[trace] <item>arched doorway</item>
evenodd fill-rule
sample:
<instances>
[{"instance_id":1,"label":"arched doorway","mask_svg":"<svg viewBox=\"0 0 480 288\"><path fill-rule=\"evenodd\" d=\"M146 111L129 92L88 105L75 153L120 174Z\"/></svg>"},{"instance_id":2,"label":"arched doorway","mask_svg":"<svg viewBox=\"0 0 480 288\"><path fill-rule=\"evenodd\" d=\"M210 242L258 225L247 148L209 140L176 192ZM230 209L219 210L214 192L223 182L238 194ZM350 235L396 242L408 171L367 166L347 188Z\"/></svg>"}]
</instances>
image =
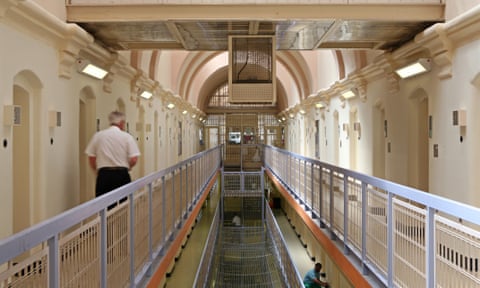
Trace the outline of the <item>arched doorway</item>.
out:
<instances>
[{"instance_id":1,"label":"arched doorway","mask_svg":"<svg viewBox=\"0 0 480 288\"><path fill-rule=\"evenodd\" d=\"M17 126L13 126L13 139L12 143L13 157L13 200L14 204L13 215L13 232L16 233L31 226L31 211L30 207L31 203L31 180L31 156L29 143L31 142L30 136L31 132L30 121L30 95L28 91L19 86L14 85L13 104L21 107L21 124Z\"/></svg>"},{"instance_id":2,"label":"arched doorway","mask_svg":"<svg viewBox=\"0 0 480 288\"><path fill-rule=\"evenodd\" d=\"M356 125L354 124L358 122L358 114L356 106L355 108L350 109L349 122L349 146L350 150L349 157L349 162L350 169L355 170L357 169L357 154L358 138L358 134L356 130L355 132L354 126Z\"/></svg>"},{"instance_id":3,"label":"arched doorway","mask_svg":"<svg viewBox=\"0 0 480 288\"><path fill-rule=\"evenodd\" d=\"M385 111L382 102L377 102L373 111L373 154L372 152L373 160L373 176L384 179L385 177L385 147L386 143L385 141L387 130L386 126Z\"/></svg>"},{"instance_id":4,"label":"arched doorway","mask_svg":"<svg viewBox=\"0 0 480 288\"><path fill-rule=\"evenodd\" d=\"M429 188L429 161L428 146L429 142L428 131L428 97L424 89L419 89L413 92L409 102L409 131L412 131L409 133L408 166L408 185L427 192Z\"/></svg>"},{"instance_id":5,"label":"arched doorway","mask_svg":"<svg viewBox=\"0 0 480 288\"><path fill-rule=\"evenodd\" d=\"M79 104L79 170L79 181L80 185L79 190L79 200L81 204L95 197L95 172L89 167L87 154L84 152L89 141L92 138L96 131L96 116L95 97L91 88L89 87L85 87L80 91Z\"/></svg>"},{"instance_id":6,"label":"arched doorway","mask_svg":"<svg viewBox=\"0 0 480 288\"><path fill-rule=\"evenodd\" d=\"M12 199L13 203L12 216L12 232L16 233L38 222L43 219L45 210L45 202L43 180L45 177L41 174L45 172L40 162L41 157L42 145L40 139L42 123L46 121L40 117L39 110L41 106L41 90L42 86L37 76L30 71L22 71L14 77L13 96L12 103L21 107L21 124L12 127L12 191L13 195Z\"/></svg>"},{"instance_id":7,"label":"arched doorway","mask_svg":"<svg viewBox=\"0 0 480 288\"><path fill-rule=\"evenodd\" d=\"M160 138L159 131L159 118L158 111L155 111L154 114L154 123L153 127L154 137L154 170L157 171L159 170L159 164L160 158L159 160L160 141L159 136Z\"/></svg>"},{"instance_id":8,"label":"arched doorway","mask_svg":"<svg viewBox=\"0 0 480 288\"><path fill-rule=\"evenodd\" d=\"M333 116L334 123L333 128L333 140L334 157L333 161L335 165L339 165L339 150L341 146L340 133L339 115L338 111L334 111Z\"/></svg>"},{"instance_id":9,"label":"arched doorway","mask_svg":"<svg viewBox=\"0 0 480 288\"><path fill-rule=\"evenodd\" d=\"M137 168L138 166L137 171L138 173L135 178L139 178L144 176L145 174L145 157L146 159L145 150L145 110L143 106L139 107L138 119L136 125L137 141L138 145L141 155L138 159Z\"/></svg>"}]
</instances>

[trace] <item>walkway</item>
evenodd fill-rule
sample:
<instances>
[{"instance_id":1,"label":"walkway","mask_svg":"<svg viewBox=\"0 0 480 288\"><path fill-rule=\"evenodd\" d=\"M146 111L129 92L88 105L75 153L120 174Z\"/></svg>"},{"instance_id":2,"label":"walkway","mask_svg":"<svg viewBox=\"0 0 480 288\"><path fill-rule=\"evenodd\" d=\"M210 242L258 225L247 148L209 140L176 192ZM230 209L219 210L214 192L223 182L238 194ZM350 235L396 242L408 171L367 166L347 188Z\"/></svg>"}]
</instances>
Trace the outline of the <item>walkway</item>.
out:
<instances>
[{"instance_id":1,"label":"walkway","mask_svg":"<svg viewBox=\"0 0 480 288\"><path fill-rule=\"evenodd\" d=\"M166 287L192 287L194 280L197 268L198 267L210 226L218 201L218 192L216 192L211 197L203 210L202 217L193 230L187 243L180 256L170 277L167 278ZM305 249L294 231L290 225L284 213L277 209L274 213L281 231L289 249L289 252L299 272L302 277L308 270L312 269L315 262L311 261Z\"/></svg>"}]
</instances>

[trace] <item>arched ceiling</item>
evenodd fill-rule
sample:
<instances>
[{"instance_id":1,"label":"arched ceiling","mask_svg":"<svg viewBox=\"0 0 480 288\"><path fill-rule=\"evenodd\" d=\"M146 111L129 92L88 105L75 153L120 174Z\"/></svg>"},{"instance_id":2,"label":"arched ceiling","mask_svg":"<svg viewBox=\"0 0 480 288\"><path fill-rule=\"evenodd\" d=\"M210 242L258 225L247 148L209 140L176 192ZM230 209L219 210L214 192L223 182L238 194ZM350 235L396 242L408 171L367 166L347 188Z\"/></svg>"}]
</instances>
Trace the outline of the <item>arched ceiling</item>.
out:
<instances>
[{"instance_id":1,"label":"arched ceiling","mask_svg":"<svg viewBox=\"0 0 480 288\"><path fill-rule=\"evenodd\" d=\"M207 107L210 97L215 91L219 87L228 81L228 66L223 66L218 69L208 77L198 94L199 95L197 103L199 109L203 111L207 111ZM287 98L287 94L284 87L279 79L277 77L277 113L287 108L288 101Z\"/></svg>"},{"instance_id":2,"label":"arched ceiling","mask_svg":"<svg viewBox=\"0 0 480 288\"><path fill-rule=\"evenodd\" d=\"M180 70L178 80L179 94L186 100L200 109L206 105L206 98L220 85L228 81L228 61L226 52L192 52L184 61ZM313 79L311 70L303 56L298 51L282 51L277 53L277 64L286 72L277 74L277 88L282 87L277 91L278 107L279 111L283 110L289 105L293 105L308 97L312 92L312 83Z\"/></svg>"}]
</instances>

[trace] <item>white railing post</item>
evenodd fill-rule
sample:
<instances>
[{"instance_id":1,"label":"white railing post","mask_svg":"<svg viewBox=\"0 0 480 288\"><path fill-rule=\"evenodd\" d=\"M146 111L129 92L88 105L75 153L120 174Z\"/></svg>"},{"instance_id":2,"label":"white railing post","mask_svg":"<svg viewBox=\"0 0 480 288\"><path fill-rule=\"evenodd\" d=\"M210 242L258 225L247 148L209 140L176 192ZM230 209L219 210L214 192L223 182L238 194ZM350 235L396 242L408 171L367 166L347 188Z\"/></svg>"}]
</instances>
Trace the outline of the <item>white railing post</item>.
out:
<instances>
[{"instance_id":1,"label":"white railing post","mask_svg":"<svg viewBox=\"0 0 480 288\"><path fill-rule=\"evenodd\" d=\"M426 287L433 288L437 286L436 283L435 254L435 210L431 207L427 207L427 214L426 225L427 225L425 233L426 253Z\"/></svg>"},{"instance_id":2,"label":"white railing post","mask_svg":"<svg viewBox=\"0 0 480 288\"><path fill-rule=\"evenodd\" d=\"M182 205L183 199L183 184L182 180L183 180L182 170L182 166L180 166L179 169L179 175L180 179L179 184L180 184L179 191L180 198L179 199L180 209L179 213L180 217L179 220L179 224L177 225L181 225L182 221L183 223L182 219L184 219L183 208L183 203Z\"/></svg>"},{"instance_id":3,"label":"white railing post","mask_svg":"<svg viewBox=\"0 0 480 288\"><path fill-rule=\"evenodd\" d=\"M367 266L365 265L367 260L366 252L367 252L367 219L368 204L367 185L365 182L362 182L361 186L361 190L362 196L361 194L362 202L362 227L361 231L362 235L361 234L362 240L362 249L361 253L362 261L362 269L363 274L367 274L368 272Z\"/></svg>"},{"instance_id":4,"label":"white railing post","mask_svg":"<svg viewBox=\"0 0 480 288\"><path fill-rule=\"evenodd\" d=\"M152 237L153 233L153 183L149 183L148 186L148 199L149 197L148 206L148 211L149 209L148 218L148 260L150 264L147 272L147 276L151 276L152 274L151 268L151 264L153 261L153 241Z\"/></svg>"},{"instance_id":5,"label":"white railing post","mask_svg":"<svg viewBox=\"0 0 480 288\"><path fill-rule=\"evenodd\" d=\"M344 186L343 184L344 196L344 222L344 233L344 253L347 254L349 253L348 248L348 244L349 238L348 240L349 235L348 230L349 212L348 205L348 177L344 172L343 176Z\"/></svg>"},{"instance_id":6,"label":"white railing post","mask_svg":"<svg viewBox=\"0 0 480 288\"><path fill-rule=\"evenodd\" d=\"M331 168L330 171L330 181L329 185L330 209L330 235L332 239L335 239L335 236L333 231L334 229L334 202L333 179L333 172L334 172Z\"/></svg>"},{"instance_id":7,"label":"white railing post","mask_svg":"<svg viewBox=\"0 0 480 288\"><path fill-rule=\"evenodd\" d=\"M58 234L56 234L48 240L48 284L50 288L56 288L60 287L59 282L59 247Z\"/></svg>"},{"instance_id":8,"label":"white railing post","mask_svg":"<svg viewBox=\"0 0 480 288\"><path fill-rule=\"evenodd\" d=\"M388 266L387 279L388 287L393 287L394 262L394 225L393 214L394 216L393 209L393 194L390 192L388 192L387 215L387 256Z\"/></svg>"},{"instance_id":9,"label":"white railing post","mask_svg":"<svg viewBox=\"0 0 480 288\"><path fill-rule=\"evenodd\" d=\"M100 287L102 288L106 288L107 286L107 219L107 215L106 208L100 211L100 268L101 273L100 278Z\"/></svg>"},{"instance_id":10,"label":"white railing post","mask_svg":"<svg viewBox=\"0 0 480 288\"><path fill-rule=\"evenodd\" d=\"M130 252L130 287L134 288L136 286L135 283L135 228L134 230L135 223L135 219L134 215L135 211L134 194L130 192L129 197L130 203L129 207L130 213L130 230L130 248L129 246Z\"/></svg>"},{"instance_id":11,"label":"white railing post","mask_svg":"<svg viewBox=\"0 0 480 288\"><path fill-rule=\"evenodd\" d=\"M314 207L315 209L314 201L314 194L315 196L314 189L314 165L315 164L311 163L311 174L310 172L311 178L310 184L311 194L310 198L311 200L311 204L310 202L311 210L311 214L314 219L315 217Z\"/></svg>"},{"instance_id":12,"label":"white railing post","mask_svg":"<svg viewBox=\"0 0 480 288\"><path fill-rule=\"evenodd\" d=\"M176 199L175 194L176 196L175 189L175 168L171 173L171 189L170 194L171 192L172 205L172 215L173 213L172 222L172 231L170 240L172 240L173 241L176 234L175 216L176 214Z\"/></svg>"},{"instance_id":13,"label":"white railing post","mask_svg":"<svg viewBox=\"0 0 480 288\"><path fill-rule=\"evenodd\" d=\"M319 191L319 209L320 227L323 228L324 228L324 223L322 218L324 217L323 212L323 168L320 164L319 169L319 186L320 184Z\"/></svg>"},{"instance_id":14,"label":"white railing post","mask_svg":"<svg viewBox=\"0 0 480 288\"><path fill-rule=\"evenodd\" d=\"M162 246L161 250L160 255L164 256L164 250L166 239L166 192L166 184L165 175L161 177L162 181L162 205L161 209L162 213L162 241L161 246Z\"/></svg>"}]
</instances>

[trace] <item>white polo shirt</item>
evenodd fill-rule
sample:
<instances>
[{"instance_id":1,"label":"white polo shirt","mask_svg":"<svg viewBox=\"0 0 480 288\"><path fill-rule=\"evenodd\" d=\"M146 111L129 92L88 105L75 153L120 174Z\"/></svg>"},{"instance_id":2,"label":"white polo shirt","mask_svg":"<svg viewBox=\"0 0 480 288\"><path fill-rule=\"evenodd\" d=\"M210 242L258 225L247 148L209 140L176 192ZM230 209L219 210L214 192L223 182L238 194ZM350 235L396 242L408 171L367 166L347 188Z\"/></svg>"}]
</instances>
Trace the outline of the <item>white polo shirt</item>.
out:
<instances>
[{"instance_id":1,"label":"white polo shirt","mask_svg":"<svg viewBox=\"0 0 480 288\"><path fill-rule=\"evenodd\" d=\"M118 127L113 125L108 128L98 132L95 134L90 142L87 146L85 153L89 156L96 157L97 170L104 167L124 167L129 168L129 160L131 157L140 156L140 151L132 135L129 134L123 131Z\"/></svg>"}]
</instances>

